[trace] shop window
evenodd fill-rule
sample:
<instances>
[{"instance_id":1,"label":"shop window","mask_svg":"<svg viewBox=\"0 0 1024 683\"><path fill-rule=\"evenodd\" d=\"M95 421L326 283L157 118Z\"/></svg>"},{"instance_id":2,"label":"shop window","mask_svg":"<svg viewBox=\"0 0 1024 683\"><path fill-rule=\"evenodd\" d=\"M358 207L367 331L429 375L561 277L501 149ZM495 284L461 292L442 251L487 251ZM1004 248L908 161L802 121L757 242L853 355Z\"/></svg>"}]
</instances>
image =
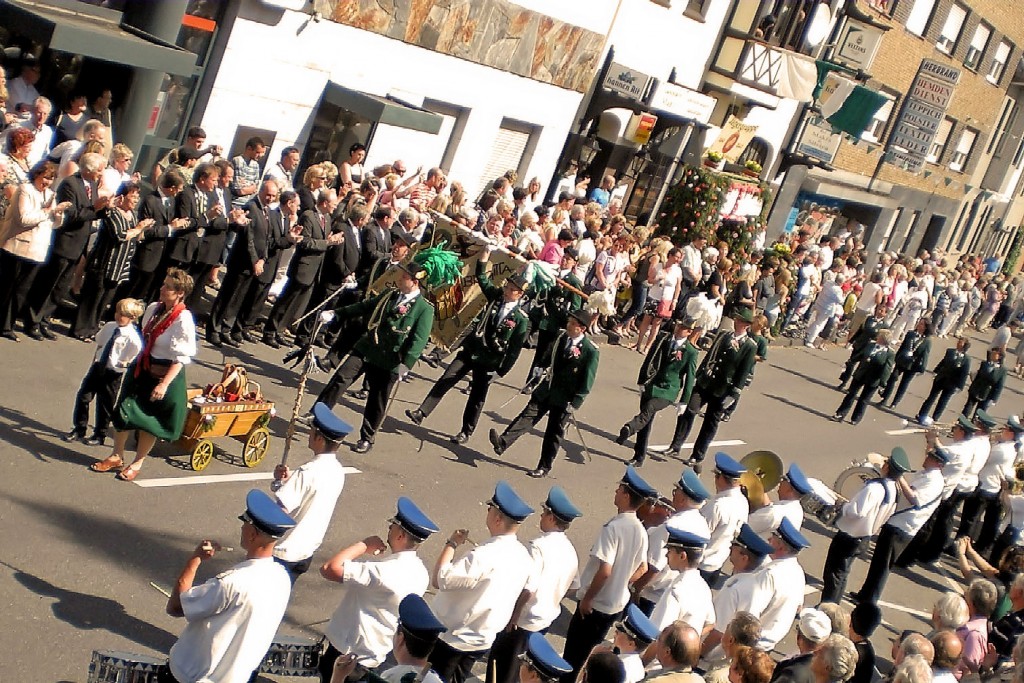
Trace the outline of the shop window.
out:
<instances>
[{"instance_id":1,"label":"shop window","mask_svg":"<svg viewBox=\"0 0 1024 683\"><path fill-rule=\"evenodd\" d=\"M977 131L967 128L962 131L957 146L953 152L950 159L949 168L954 171L962 172L965 168L975 143L977 135Z\"/></svg>"},{"instance_id":2,"label":"shop window","mask_svg":"<svg viewBox=\"0 0 1024 683\"><path fill-rule=\"evenodd\" d=\"M941 158L944 152L951 132L956 122L952 119L946 116L940 124L938 129L929 149L929 153L925 158L926 162L937 164Z\"/></svg>"},{"instance_id":3,"label":"shop window","mask_svg":"<svg viewBox=\"0 0 1024 683\"><path fill-rule=\"evenodd\" d=\"M986 75L986 79L993 84L998 85L1004 73L1012 48L1011 44L1004 40L1001 41L996 50L991 64Z\"/></svg>"},{"instance_id":4,"label":"shop window","mask_svg":"<svg viewBox=\"0 0 1024 683\"><path fill-rule=\"evenodd\" d=\"M967 14L967 9L960 5L954 4L950 9L945 21L938 40L936 46L939 50L947 54L952 54L959 39Z\"/></svg>"},{"instance_id":5,"label":"shop window","mask_svg":"<svg viewBox=\"0 0 1024 683\"><path fill-rule=\"evenodd\" d=\"M972 70L977 71L982 61L991 33L991 28L983 23L979 23L976 28L964 60L964 66Z\"/></svg>"},{"instance_id":6,"label":"shop window","mask_svg":"<svg viewBox=\"0 0 1024 683\"><path fill-rule=\"evenodd\" d=\"M755 161L763 168L767 166L767 162L771 152L770 144L758 137L754 137L747 146L738 158L737 164L742 167L749 161Z\"/></svg>"},{"instance_id":7,"label":"shop window","mask_svg":"<svg viewBox=\"0 0 1024 683\"><path fill-rule=\"evenodd\" d=\"M935 0L916 0L913 5L905 25L906 30L911 33L918 36L923 36L934 11L935 5Z\"/></svg>"}]
</instances>

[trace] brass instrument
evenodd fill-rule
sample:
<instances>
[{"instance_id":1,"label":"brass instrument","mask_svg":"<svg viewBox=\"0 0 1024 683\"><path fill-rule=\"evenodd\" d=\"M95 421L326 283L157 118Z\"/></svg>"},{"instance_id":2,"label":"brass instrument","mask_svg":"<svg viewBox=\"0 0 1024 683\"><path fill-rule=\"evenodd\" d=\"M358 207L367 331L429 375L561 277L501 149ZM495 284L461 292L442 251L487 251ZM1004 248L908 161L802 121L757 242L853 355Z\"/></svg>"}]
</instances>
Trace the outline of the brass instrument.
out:
<instances>
[{"instance_id":1,"label":"brass instrument","mask_svg":"<svg viewBox=\"0 0 1024 683\"><path fill-rule=\"evenodd\" d=\"M1014 467L1014 479L1008 482L1008 491L1010 495L1019 495L1024 494L1024 461L1018 461Z\"/></svg>"},{"instance_id":2,"label":"brass instrument","mask_svg":"<svg viewBox=\"0 0 1024 683\"><path fill-rule=\"evenodd\" d=\"M781 458L773 452L765 450L755 450L743 457L740 462L748 470L740 476L739 480L752 510L763 507L764 494L776 488L779 484L783 475L783 464Z\"/></svg>"}]
</instances>

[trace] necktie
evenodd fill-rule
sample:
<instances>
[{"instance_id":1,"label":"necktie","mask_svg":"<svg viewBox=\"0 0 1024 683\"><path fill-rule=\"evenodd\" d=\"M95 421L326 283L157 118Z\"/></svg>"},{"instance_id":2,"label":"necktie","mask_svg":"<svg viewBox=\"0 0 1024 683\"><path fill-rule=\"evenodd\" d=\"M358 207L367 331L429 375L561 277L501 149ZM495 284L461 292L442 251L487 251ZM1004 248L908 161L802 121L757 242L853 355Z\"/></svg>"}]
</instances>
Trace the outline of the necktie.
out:
<instances>
[{"instance_id":1,"label":"necktie","mask_svg":"<svg viewBox=\"0 0 1024 683\"><path fill-rule=\"evenodd\" d=\"M324 215L321 213L319 216L321 228L324 233L326 233L326 221Z\"/></svg>"},{"instance_id":2,"label":"necktie","mask_svg":"<svg viewBox=\"0 0 1024 683\"><path fill-rule=\"evenodd\" d=\"M115 331L109 340L105 344L97 361L103 367L107 367L111 356L115 340L119 338L120 334L120 330L115 330Z\"/></svg>"},{"instance_id":3,"label":"necktie","mask_svg":"<svg viewBox=\"0 0 1024 683\"><path fill-rule=\"evenodd\" d=\"M206 211L207 198L205 193L197 191L197 202L198 210L200 214L204 214Z\"/></svg>"},{"instance_id":4,"label":"necktie","mask_svg":"<svg viewBox=\"0 0 1024 683\"><path fill-rule=\"evenodd\" d=\"M92 201L92 188L90 183L88 182L84 182L85 188L85 192L88 200Z\"/></svg>"}]
</instances>

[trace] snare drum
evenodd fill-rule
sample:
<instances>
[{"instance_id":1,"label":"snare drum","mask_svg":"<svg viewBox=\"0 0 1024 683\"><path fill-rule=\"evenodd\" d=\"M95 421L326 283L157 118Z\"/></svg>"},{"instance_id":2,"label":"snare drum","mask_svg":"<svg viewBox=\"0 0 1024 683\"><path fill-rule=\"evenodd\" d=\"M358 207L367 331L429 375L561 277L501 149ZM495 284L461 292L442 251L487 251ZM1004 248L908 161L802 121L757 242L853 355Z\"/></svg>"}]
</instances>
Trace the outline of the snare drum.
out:
<instances>
[{"instance_id":1,"label":"snare drum","mask_svg":"<svg viewBox=\"0 0 1024 683\"><path fill-rule=\"evenodd\" d=\"M319 660L323 650L324 639L314 640L306 638L286 636L279 636L271 646L258 671L264 673L279 675L301 677L316 677L320 675L318 670Z\"/></svg>"},{"instance_id":2,"label":"snare drum","mask_svg":"<svg viewBox=\"0 0 1024 683\"><path fill-rule=\"evenodd\" d=\"M158 683L159 672L166 664L167 658L158 658L137 654L106 650L104 651L93 651L89 669L88 683Z\"/></svg>"}]
</instances>

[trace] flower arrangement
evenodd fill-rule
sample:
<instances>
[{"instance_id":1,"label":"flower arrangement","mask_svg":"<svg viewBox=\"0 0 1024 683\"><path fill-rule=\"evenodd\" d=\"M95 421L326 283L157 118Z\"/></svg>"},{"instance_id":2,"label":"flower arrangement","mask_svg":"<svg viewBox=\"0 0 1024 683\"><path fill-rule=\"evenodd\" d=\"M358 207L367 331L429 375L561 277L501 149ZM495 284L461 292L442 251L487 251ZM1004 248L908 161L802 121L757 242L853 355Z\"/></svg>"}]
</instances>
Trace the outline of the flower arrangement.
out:
<instances>
[{"instance_id":1,"label":"flower arrangement","mask_svg":"<svg viewBox=\"0 0 1024 683\"><path fill-rule=\"evenodd\" d=\"M216 416L212 414L208 414L203 416L201 423L201 432L205 434L213 430L216 422Z\"/></svg>"},{"instance_id":2,"label":"flower arrangement","mask_svg":"<svg viewBox=\"0 0 1024 683\"><path fill-rule=\"evenodd\" d=\"M711 150L706 153L705 158L710 161L716 163L716 164L722 161L724 157L722 153L712 150Z\"/></svg>"},{"instance_id":3,"label":"flower arrangement","mask_svg":"<svg viewBox=\"0 0 1024 683\"><path fill-rule=\"evenodd\" d=\"M744 166L746 170L750 171L756 174L760 174L762 170L762 165L755 160L752 159L745 162Z\"/></svg>"},{"instance_id":4,"label":"flower arrangement","mask_svg":"<svg viewBox=\"0 0 1024 683\"><path fill-rule=\"evenodd\" d=\"M570 350L570 356L575 359L580 357L581 354L580 347L573 345Z\"/></svg>"}]
</instances>

